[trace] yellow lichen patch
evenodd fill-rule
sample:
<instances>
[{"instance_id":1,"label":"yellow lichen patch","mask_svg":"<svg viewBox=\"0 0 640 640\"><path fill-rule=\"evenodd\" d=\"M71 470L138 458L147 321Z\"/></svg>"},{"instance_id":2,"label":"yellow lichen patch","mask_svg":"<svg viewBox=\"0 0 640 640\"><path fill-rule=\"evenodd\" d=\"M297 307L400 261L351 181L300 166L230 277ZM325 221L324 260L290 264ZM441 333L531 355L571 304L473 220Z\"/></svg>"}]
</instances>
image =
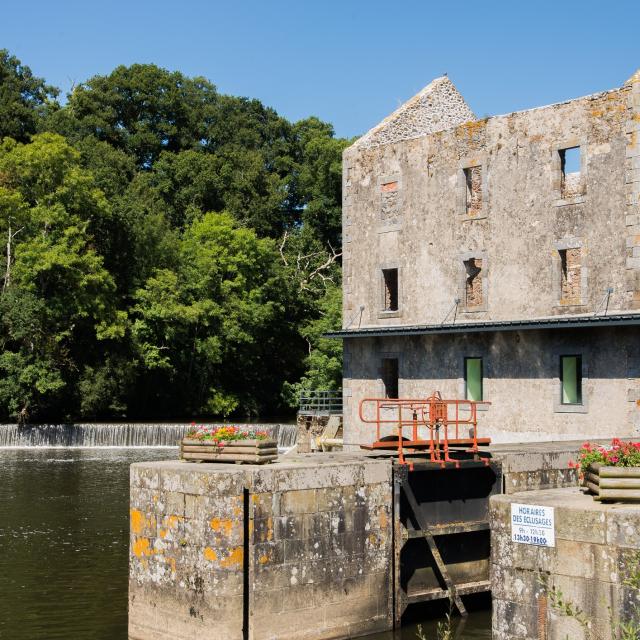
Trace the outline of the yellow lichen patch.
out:
<instances>
[{"instance_id":1,"label":"yellow lichen patch","mask_svg":"<svg viewBox=\"0 0 640 640\"><path fill-rule=\"evenodd\" d=\"M263 555L259 557L259 563L263 565L267 563L269 561L269 557L267 555Z\"/></svg>"},{"instance_id":2,"label":"yellow lichen patch","mask_svg":"<svg viewBox=\"0 0 640 640\"><path fill-rule=\"evenodd\" d=\"M167 526L171 529L176 528L178 524L182 519L183 521L183 517L175 515L170 515L167 519Z\"/></svg>"},{"instance_id":3,"label":"yellow lichen patch","mask_svg":"<svg viewBox=\"0 0 640 640\"><path fill-rule=\"evenodd\" d=\"M137 534L141 534L144 528L146 520L142 512L136 509L130 509L130 515L131 529L132 533Z\"/></svg>"},{"instance_id":4,"label":"yellow lichen patch","mask_svg":"<svg viewBox=\"0 0 640 640\"><path fill-rule=\"evenodd\" d=\"M204 555L207 560L212 561L216 561L218 557L215 551L209 547L204 548Z\"/></svg>"},{"instance_id":5,"label":"yellow lichen patch","mask_svg":"<svg viewBox=\"0 0 640 640\"><path fill-rule=\"evenodd\" d=\"M240 566L243 561L243 547L237 547L232 550L229 556L220 562L220 565L225 568L229 568L235 566Z\"/></svg>"},{"instance_id":6,"label":"yellow lichen patch","mask_svg":"<svg viewBox=\"0 0 640 640\"><path fill-rule=\"evenodd\" d=\"M132 550L134 554L139 558L143 556L148 556L153 555L154 551L150 546L150 542L148 538L142 537L136 539L132 544Z\"/></svg>"},{"instance_id":7,"label":"yellow lichen patch","mask_svg":"<svg viewBox=\"0 0 640 640\"><path fill-rule=\"evenodd\" d=\"M219 531L223 530L226 536L229 536L232 530L233 526L233 522L229 519L214 518L210 520L210 525L211 529L215 531Z\"/></svg>"},{"instance_id":8,"label":"yellow lichen patch","mask_svg":"<svg viewBox=\"0 0 640 640\"><path fill-rule=\"evenodd\" d=\"M267 521L267 532L266 536L268 542L273 540L273 521L271 517L269 517Z\"/></svg>"},{"instance_id":9,"label":"yellow lichen patch","mask_svg":"<svg viewBox=\"0 0 640 640\"><path fill-rule=\"evenodd\" d=\"M169 565L173 573L176 573L176 562L175 558L170 557L166 557L165 560Z\"/></svg>"},{"instance_id":10,"label":"yellow lichen patch","mask_svg":"<svg viewBox=\"0 0 640 640\"><path fill-rule=\"evenodd\" d=\"M166 537L167 533L166 529L161 529L160 528L159 533L160 538L164 540Z\"/></svg>"},{"instance_id":11,"label":"yellow lichen patch","mask_svg":"<svg viewBox=\"0 0 640 640\"><path fill-rule=\"evenodd\" d=\"M486 117L485 119L473 121L469 121L457 127L456 132L458 135L462 135L466 134L469 139L473 138L473 137L485 128L488 120Z\"/></svg>"}]
</instances>

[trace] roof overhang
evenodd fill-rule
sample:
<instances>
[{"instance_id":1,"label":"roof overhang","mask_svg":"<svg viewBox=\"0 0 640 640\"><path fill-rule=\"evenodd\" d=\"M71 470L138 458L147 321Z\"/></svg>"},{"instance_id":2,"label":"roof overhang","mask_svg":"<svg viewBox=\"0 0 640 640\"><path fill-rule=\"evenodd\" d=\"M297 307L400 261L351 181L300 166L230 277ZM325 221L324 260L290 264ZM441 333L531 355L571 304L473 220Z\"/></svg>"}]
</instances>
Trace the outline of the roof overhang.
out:
<instances>
[{"instance_id":1,"label":"roof overhang","mask_svg":"<svg viewBox=\"0 0 640 640\"><path fill-rule=\"evenodd\" d=\"M568 316L528 320L498 321L492 321L454 324L387 326L383 326L344 330L325 333L323 337L341 339L379 337L412 336L435 334L456 334L555 329L577 329L616 326L640 326L640 313L629 314L580 316Z\"/></svg>"}]
</instances>

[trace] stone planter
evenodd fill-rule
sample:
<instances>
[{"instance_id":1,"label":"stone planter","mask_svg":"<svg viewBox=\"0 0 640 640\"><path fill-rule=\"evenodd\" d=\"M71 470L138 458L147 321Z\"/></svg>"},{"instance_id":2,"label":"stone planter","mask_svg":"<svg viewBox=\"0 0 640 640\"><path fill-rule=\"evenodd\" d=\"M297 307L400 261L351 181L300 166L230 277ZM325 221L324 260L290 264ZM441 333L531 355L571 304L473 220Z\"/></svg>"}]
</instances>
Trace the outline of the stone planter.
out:
<instances>
[{"instance_id":1,"label":"stone planter","mask_svg":"<svg viewBox=\"0 0 640 640\"><path fill-rule=\"evenodd\" d=\"M180 458L185 461L194 462L214 462L237 463L264 464L276 460L278 456L277 443L273 440L263 440L251 439L230 441L226 443L217 443L213 441L203 441L187 438L183 438L180 444Z\"/></svg>"},{"instance_id":2,"label":"stone planter","mask_svg":"<svg viewBox=\"0 0 640 640\"><path fill-rule=\"evenodd\" d=\"M596 463L589 466L584 475L583 484L593 496L595 500L634 502L640 501L640 467L624 467L606 466Z\"/></svg>"}]
</instances>

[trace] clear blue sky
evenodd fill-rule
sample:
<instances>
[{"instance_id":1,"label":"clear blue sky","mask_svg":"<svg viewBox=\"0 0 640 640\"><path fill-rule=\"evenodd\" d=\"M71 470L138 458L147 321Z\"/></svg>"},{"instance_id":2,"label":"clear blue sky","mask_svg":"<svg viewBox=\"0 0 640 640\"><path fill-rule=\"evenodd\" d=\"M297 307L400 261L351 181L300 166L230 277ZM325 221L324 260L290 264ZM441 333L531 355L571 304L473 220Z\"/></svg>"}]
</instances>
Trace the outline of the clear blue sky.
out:
<instances>
[{"instance_id":1,"label":"clear blue sky","mask_svg":"<svg viewBox=\"0 0 640 640\"><path fill-rule=\"evenodd\" d=\"M257 98L292 120L314 115L333 123L339 136L362 134L434 78L446 71L478 116L498 114L555 102L619 86L640 66L640 0L583 1L567 0L456 2L352 0L235 0L230 2L185 0L106 0L27 0L5 4L0 15L0 48L8 48L35 72L64 91L95 74L106 74L120 63L149 62L190 75L202 75L213 81L221 92Z\"/></svg>"}]
</instances>

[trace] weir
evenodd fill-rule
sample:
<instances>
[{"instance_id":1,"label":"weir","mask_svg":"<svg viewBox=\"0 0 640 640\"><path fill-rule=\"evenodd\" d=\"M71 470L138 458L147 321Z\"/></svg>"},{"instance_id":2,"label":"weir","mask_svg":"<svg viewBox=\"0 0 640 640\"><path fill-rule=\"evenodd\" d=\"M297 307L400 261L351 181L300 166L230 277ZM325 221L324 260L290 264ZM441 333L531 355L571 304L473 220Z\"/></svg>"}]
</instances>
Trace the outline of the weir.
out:
<instances>
[{"instance_id":1,"label":"weir","mask_svg":"<svg viewBox=\"0 0 640 640\"><path fill-rule=\"evenodd\" d=\"M0 425L0 447L132 447L176 447L182 438L191 428L191 424L179 423L75 423L73 424L48 424L19 426L15 424ZM296 444L296 425L288 424L253 424L237 424L250 432L266 431L271 439L277 440L279 449L287 449ZM204 426L220 426L208 423Z\"/></svg>"}]
</instances>

